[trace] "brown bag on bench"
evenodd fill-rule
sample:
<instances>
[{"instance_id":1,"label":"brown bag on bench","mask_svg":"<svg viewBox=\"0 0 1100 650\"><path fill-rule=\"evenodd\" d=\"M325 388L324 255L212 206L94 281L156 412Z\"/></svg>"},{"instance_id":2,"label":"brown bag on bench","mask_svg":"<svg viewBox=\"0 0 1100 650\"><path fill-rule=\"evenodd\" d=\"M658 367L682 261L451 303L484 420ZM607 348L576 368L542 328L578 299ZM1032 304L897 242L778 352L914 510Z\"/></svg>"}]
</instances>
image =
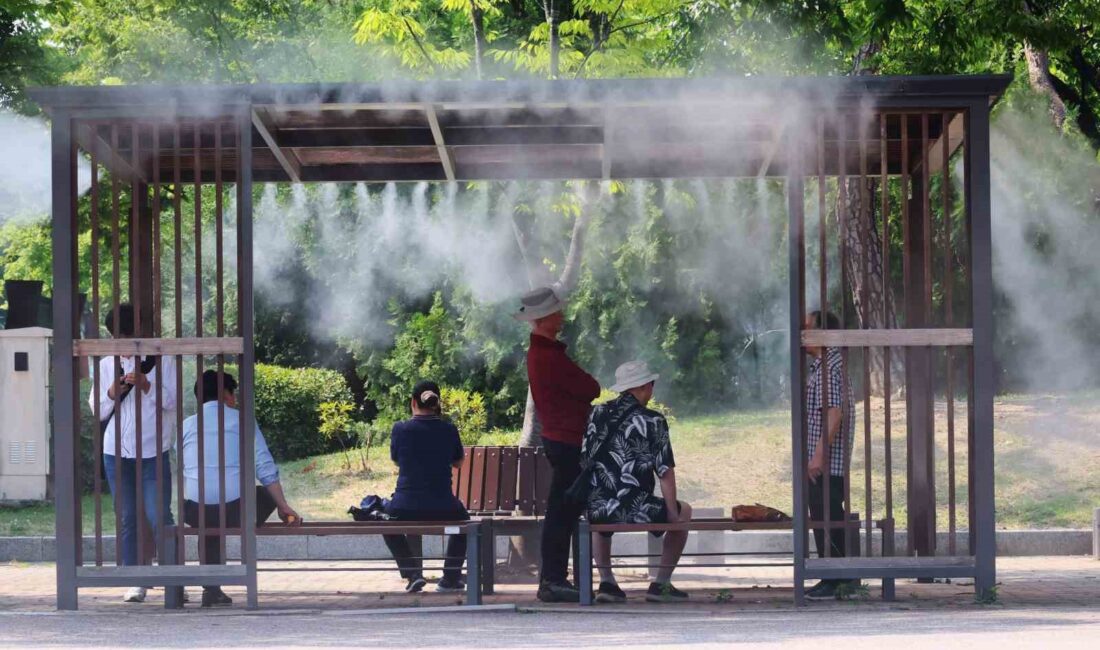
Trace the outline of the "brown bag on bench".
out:
<instances>
[{"instance_id":1,"label":"brown bag on bench","mask_svg":"<svg viewBox=\"0 0 1100 650\"><path fill-rule=\"evenodd\" d=\"M732 520L739 522L753 523L772 522L787 522L791 521L791 517L777 509L757 503L753 505L738 505L733 507L732 512Z\"/></svg>"}]
</instances>

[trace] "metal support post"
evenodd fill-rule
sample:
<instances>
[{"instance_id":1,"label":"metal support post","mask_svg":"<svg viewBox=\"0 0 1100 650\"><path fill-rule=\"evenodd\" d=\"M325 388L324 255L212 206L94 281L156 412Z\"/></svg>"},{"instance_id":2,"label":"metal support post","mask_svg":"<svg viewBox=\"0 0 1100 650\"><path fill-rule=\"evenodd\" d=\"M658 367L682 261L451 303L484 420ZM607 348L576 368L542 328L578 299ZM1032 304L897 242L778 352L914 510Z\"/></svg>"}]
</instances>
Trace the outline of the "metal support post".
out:
<instances>
[{"instance_id":1,"label":"metal support post","mask_svg":"<svg viewBox=\"0 0 1100 650\"><path fill-rule=\"evenodd\" d=\"M592 552L592 535L589 522L583 518L579 523L578 528L579 566L576 567L575 573L577 577L577 586L580 596L580 605L585 606L593 605Z\"/></svg>"}]
</instances>

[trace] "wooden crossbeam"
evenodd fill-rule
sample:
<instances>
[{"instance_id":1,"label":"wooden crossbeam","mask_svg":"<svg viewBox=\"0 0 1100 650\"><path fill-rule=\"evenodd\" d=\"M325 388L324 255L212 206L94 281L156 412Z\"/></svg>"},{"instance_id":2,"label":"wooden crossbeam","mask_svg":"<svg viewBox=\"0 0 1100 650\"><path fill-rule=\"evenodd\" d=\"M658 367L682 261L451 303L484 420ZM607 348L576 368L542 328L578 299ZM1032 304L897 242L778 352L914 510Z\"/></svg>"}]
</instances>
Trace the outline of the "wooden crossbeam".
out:
<instances>
[{"instance_id":1,"label":"wooden crossbeam","mask_svg":"<svg viewBox=\"0 0 1100 650\"><path fill-rule=\"evenodd\" d=\"M266 123L257 110L253 109L251 113L251 121L264 141L292 182L301 183L301 165L293 152L283 150L276 141Z\"/></svg>"},{"instance_id":2,"label":"wooden crossbeam","mask_svg":"<svg viewBox=\"0 0 1100 650\"><path fill-rule=\"evenodd\" d=\"M111 172L116 174L122 179L128 182L139 181L149 183L147 175L143 173L141 169L133 167L130 162L121 157L98 133L91 125L85 125L84 128L77 129L77 141L81 148L90 153L94 151L97 160L106 165Z\"/></svg>"},{"instance_id":3,"label":"wooden crossbeam","mask_svg":"<svg viewBox=\"0 0 1100 650\"><path fill-rule=\"evenodd\" d=\"M82 339L73 342L73 354L78 357L101 356L137 356L158 355L162 356L183 355L219 355L242 354L244 348L243 337L204 337L202 338L177 338L169 339L147 338L112 339Z\"/></svg>"},{"instance_id":4,"label":"wooden crossbeam","mask_svg":"<svg viewBox=\"0 0 1100 650\"><path fill-rule=\"evenodd\" d=\"M443 132L441 128L435 106L431 104L424 104L423 108L427 117L434 141L437 147L442 165L444 169L446 180L451 182L455 181L455 170L453 158L444 140Z\"/></svg>"},{"instance_id":5,"label":"wooden crossbeam","mask_svg":"<svg viewBox=\"0 0 1100 650\"><path fill-rule=\"evenodd\" d=\"M855 330L804 330L801 337L802 347L874 347L969 346L973 344L973 331L968 328L930 328L928 329L877 329Z\"/></svg>"},{"instance_id":6,"label":"wooden crossbeam","mask_svg":"<svg viewBox=\"0 0 1100 650\"><path fill-rule=\"evenodd\" d=\"M949 151L952 155L963 142L965 137L965 127L963 114L960 110L954 114L947 127L940 137L929 143L929 149L923 153L922 161L927 159L929 174L939 173L943 166L943 138L948 138ZM919 171L919 162L917 167Z\"/></svg>"}]
</instances>

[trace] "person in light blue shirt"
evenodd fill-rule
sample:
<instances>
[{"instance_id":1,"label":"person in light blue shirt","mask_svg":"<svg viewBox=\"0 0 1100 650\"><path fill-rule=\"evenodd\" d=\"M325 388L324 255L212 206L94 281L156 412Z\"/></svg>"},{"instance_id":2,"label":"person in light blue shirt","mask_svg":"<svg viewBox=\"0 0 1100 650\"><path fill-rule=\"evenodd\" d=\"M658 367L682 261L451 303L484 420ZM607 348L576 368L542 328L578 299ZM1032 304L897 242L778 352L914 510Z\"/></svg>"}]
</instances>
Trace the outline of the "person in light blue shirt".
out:
<instances>
[{"instance_id":1,"label":"person in light blue shirt","mask_svg":"<svg viewBox=\"0 0 1100 650\"><path fill-rule=\"evenodd\" d=\"M189 526L198 527L201 520L204 526L217 529L220 525L221 481L220 473L224 471L226 527L240 526L241 469L240 464L240 420L235 391L238 384L232 375L222 373L219 395L219 372L209 369L195 385L195 394L202 406L202 435L199 430L199 414L193 415L184 420L182 450L184 486L184 519ZM256 486L256 523L263 524L275 511L283 522L294 525L301 524L301 517L288 505L280 482L279 472L260 429L256 425L254 436L255 475L261 486ZM205 536L200 551L200 564L221 564L220 537L214 534ZM233 602L218 586L203 586L202 607L227 606ZM219 440L219 410L223 411L224 433L224 467L220 465ZM201 482L199 456L200 440L203 454Z\"/></svg>"}]
</instances>

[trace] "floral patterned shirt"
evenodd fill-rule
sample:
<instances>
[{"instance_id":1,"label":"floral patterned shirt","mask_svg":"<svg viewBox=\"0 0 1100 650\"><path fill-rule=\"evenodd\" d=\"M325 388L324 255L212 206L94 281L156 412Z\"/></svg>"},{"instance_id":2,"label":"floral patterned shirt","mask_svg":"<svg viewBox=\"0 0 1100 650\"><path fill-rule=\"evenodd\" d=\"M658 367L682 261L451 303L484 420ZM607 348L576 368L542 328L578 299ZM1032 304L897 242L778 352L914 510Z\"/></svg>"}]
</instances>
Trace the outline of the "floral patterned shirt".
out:
<instances>
[{"instance_id":1,"label":"floral patterned shirt","mask_svg":"<svg viewBox=\"0 0 1100 650\"><path fill-rule=\"evenodd\" d=\"M592 484L587 511L588 520L597 523L648 523L663 516L665 506L663 498L654 495L656 478L664 476L675 465L667 421L660 413L643 407L633 395L624 392L620 397L595 407L590 416L582 448L582 463L593 463Z\"/></svg>"}]
</instances>

